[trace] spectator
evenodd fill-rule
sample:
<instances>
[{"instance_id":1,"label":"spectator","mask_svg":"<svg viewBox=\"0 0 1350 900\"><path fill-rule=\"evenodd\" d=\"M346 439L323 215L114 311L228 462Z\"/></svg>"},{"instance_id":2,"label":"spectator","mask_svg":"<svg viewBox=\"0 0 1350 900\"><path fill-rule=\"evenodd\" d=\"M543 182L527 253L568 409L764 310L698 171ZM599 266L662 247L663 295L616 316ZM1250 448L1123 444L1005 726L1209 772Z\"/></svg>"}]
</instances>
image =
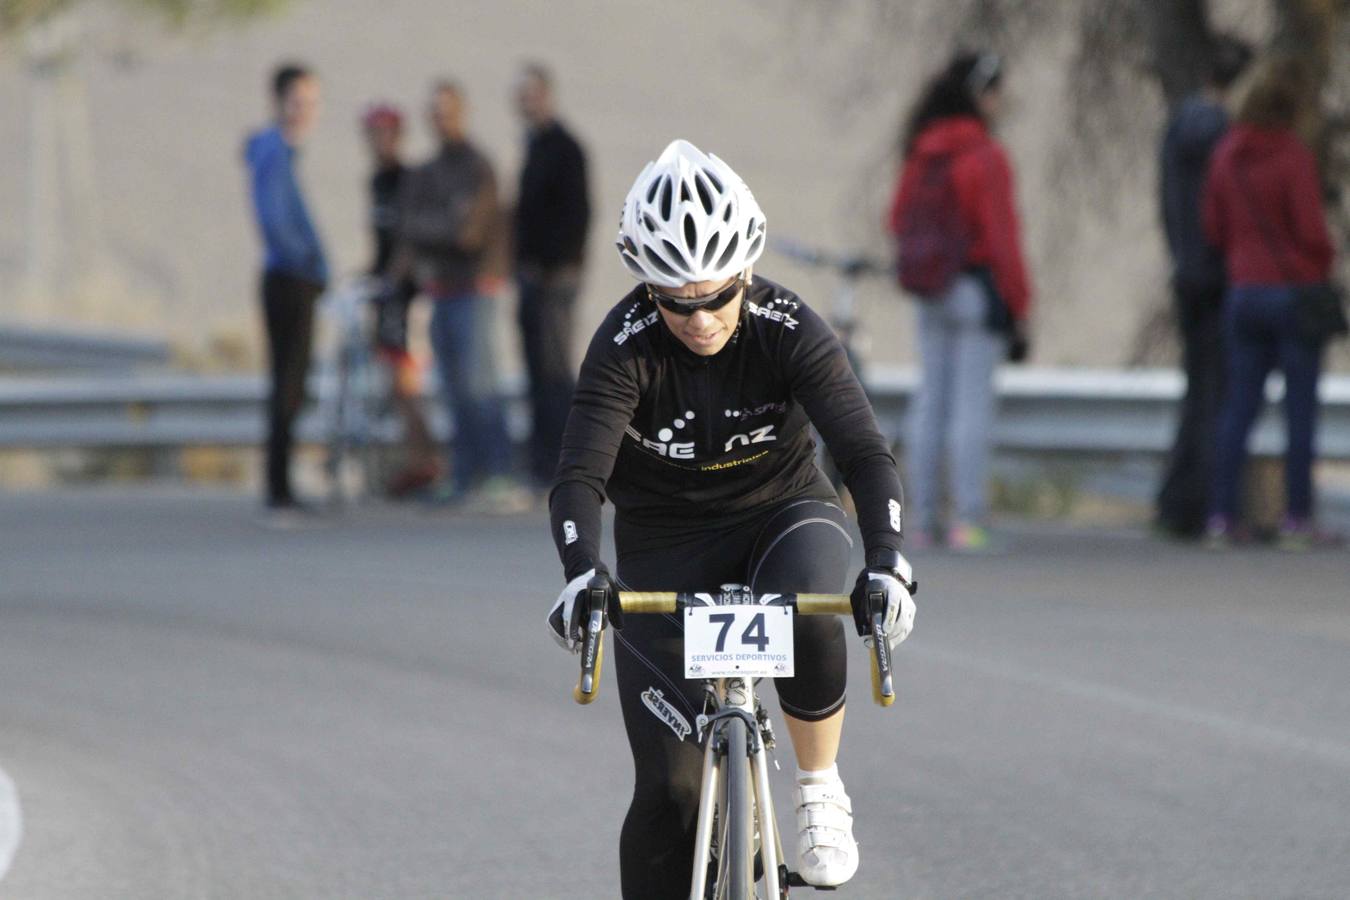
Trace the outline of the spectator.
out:
<instances>
[{"instance_id":1,"label":"spectator","mask_svg":"<svg viewBox=\"0 0 1350 900\"><path fill-rule=\"evenodd\" d=\"M276 122L249 137L245 155L251 175L253 203L265 250L261 291L270 361L271 385L268 406L268 433L266 453L266 506L275 513L305 508L296 498L289 479L293 424L303 404L310 357L314 305L329 277L324 252L296 177L295 164L299 150L316 125L320 102L320 85L316 76L304 66L288 63L278 68L271 80Z\"/></svg>"},{"instance_id":2,"label":"spectator","mask_svg":"<svg viewBox=\"0 0 1350 900\"><path fill-rule=\"evenodd\" d=\"M536 488L548 487L560 456L562 434L574 389L575 368L571 352L573 312L580 283L590 211L585 152L556 116L552 77L548 70L536 63L525 66L517 88L518 108L528 131L528 143L514 218L515 270L519 287L519 323L529 380L532 421L530 472Z\"/></svg>"},{"instance_id":3,"label":"spectator","mask_svg":"<svg viewBox=\"0 0 1350 900\"><path fill-rule=\"evenodd\" d=\"M375 257L370 269L371 275L386 284L376 298L376 342L378 354L386 365L390 376L392 402L403 420L405 457L401 469L392 476L387 487L391 496L399 497L432 484L440 473L435 447L419 404L419 376L417 362L408 351L408 313L417 290L411 278L387 281L394 253L398 194L406 169L402 161L403 116L397 108L388 104L376 104L369 108L362 119L363 130L375 168L370 180L371 220L374 237Z\"/></svg>"},{"instance_id":4,"label":"spectator","mask_svg":"<svg viewBox=\"0 0 1350 900\"><path fill-rule=\"evenodd\" d=\"M511 452L497 380L493 344L495 302L489 292L488 262L501 221L495 176L488 160L466 139L466 101L458 85L444 80L433 87L429 111L433 129L441 144L434 158L407 173L400 194L398 223L400 254L391 275L413 272L422 292L433 299L431 341L455 437L450 499L458 503L477 490L483 506L498 510L521 505L522 497L509 478Z\"/></svg>"},{"instance_id":5,"label":"spectator","mask_svg":"<svg viewBox=\"0 0 1350 900\"><path fill-rule=\"evenodd\" d=\"M1334 256L1326 225L1316 159L1294 130L1309 94L1307 70L1299 59L1278 56L1263 63L1238 111L1236 124L1216 148L1203 195L1203 223L1207 236L1223 255L1229 284L1224 315L1227 350L1227 389L1220 416L1213 491L1207 537L1212 546L1225 546L1235 535L1249 432L1263 401L1266 378L1275 366L1284 373L1287 440L1285 475L1287 511L1279 532L1281 546L1297 550L1334 538L1314 526L1312 471L1322 345L1300 336L1295 319L1296 288L1328 281Z\"/></svg>"},{"instance_id":6,"label":"spectator","mask_svg":"<svg viewBox=\"0 0 1350 900\"><path fill-rule=\"evenodd\" d=\"M1157 499L1157 526L1166 534L1193 539L1203 534L1212 480L1215 427L1222 396L1223 372L1222 308L1225 286L1223 259L1205 239L1200 219L1201 194L1212 151L1229 126L1225 96L1251 60L1251 47L1233 37L1221 36L1215 45L1206 86L1178 106L1165 131L1160 152L1161 211L1168 247L1173 261L1172 286L1176 318L1181 333L1186 387L1180 421Z\"/></svg>"},{"instance_id":7,"label":"spectator","mask_svg":"<svg viewBox=\"0 0 1350 900\"><path fill-rule=\"evenodd\" d=\"M1001 109L1002 62L997 54L987 53L959 54L929 82L910 113L903 141L904 162L892 205L890 227L900 243L901 283L919 284L918 338L922 377L910 421L911 430L907 450L914 528L907 537L918 547L936 540L939 528L940 474L944 445L950 450L953 516L946 534L947 545L959 551L978 551L987 548L987 473L995 399L992 373L1006 345L1014 359L1025 357L1030 291L1021 252L1011 167L1005 150L989 133Z\"/></svg>"}]
</instances>

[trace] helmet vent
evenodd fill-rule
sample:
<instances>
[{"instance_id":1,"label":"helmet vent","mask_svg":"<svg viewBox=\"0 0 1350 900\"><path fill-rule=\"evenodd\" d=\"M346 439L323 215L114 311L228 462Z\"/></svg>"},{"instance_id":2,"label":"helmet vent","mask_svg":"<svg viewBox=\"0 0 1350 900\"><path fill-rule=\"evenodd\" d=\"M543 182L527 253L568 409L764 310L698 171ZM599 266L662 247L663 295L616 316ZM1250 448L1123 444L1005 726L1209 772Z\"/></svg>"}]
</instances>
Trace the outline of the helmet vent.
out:
<instances>
[{"instance_id":1,"label":"helmet vent","mask_svg":"<svg viewBox=\"0 0 1350 900\"><path fill-rule=\"evenodd\" d=\"M663 240L662 243L665 250L674 264L683 269L687 269L684 255L677 246L667 240Z\"/></svg>"},{"instance_id":2,"label":"helmet vent","mask_svg":"<svg viewBox=\"0 0 1350 900\"><path fill-rule=\"evenodd\" d=\"M688 202L692 200L687 180L681 180L680 197L681 202Z\"/></svg>"},{"instance_id":3,"label":"helmet vent","mask_svg":"<svg viewBox=\"0 0 1350 900\"><path fill-rule=\"evenodd\" d=\"M751 244L749 252L747 253L747 257L754 257L759 251L760 246L763 242L763 235L762 233L754 238Z\"/></svg>"},{"instance_id":4,"label":"helmet vent","mask_svg":"<svg viewBox=\"0 0 1350 900\"><path fill-rule=\"evenodd\" d=\"M621 258L631 273L641 280L646 280L647 275L640 263L626 253L622 253Z\"/></svg>"},{"instance_id":5,"label":"helmet vent","mask_svg":"<svg viewBox=\"0 0 1350 900\"><path fill-rule=\"evenodd\" d=\"M668 177L663 180L660 196L660 214L662 219L668 222L671 216L672 202L672 193L671 179Z\"/></svg>"},{"instance_id":6,"label":"helmet vent","mask_svg":"<svg viewBox=\"0 0 1350 900\"><path fill-rule=\"evenodd\" d=\"M646 194L646 202L650 204L654 202L661 183L661 179L653 179Z\"/></svg>"},{"instance_id":7,"label":"helmet vent","mask_svg":"<svg viewBox=\"0 0 1350 900\"><path fill-rule=\"evenodd\" d=\"M707 169L703 169L702 172L708 179L717 193L722 193L724 189L723 184L711 170Z\"/></svg>"},{"instance_id":8,"label":"helmet vent","mask_svg":"<svg viewBox=\"0 0 1350 900\"><path fill-rule=\"evenodd\" d=\"M724 212L723 217L724 222L730 223L732 215L732 209L730 204L728 204Z\"/></svg>"},{"instance_id":9,"label":"helmet vent","mask_svg":"<svg viewBox=\"0 0 1350 900\"><path fill-rule=\"evenodd\" d=\"M644 213L642 218L644 227L650 232L654 232L658 229L655 222L650 215Z\"/></svg>"},{"instance_id":10,"label":"helmet vent","mask_svg":"<svg viewBox=\"0 0 1350 900\"><path fill-rule=\"evenodd\" d=\"M683 224L684 235L686 246L690 254L695 253L697 244L697 233L695 221L691 214L686 213L684 217Z\"/></svg>"},{"instance_id":11,"label":"helmet vent","mask_svg":"<svg viewBox=\"0 0 1350 900\"><path fill-rule=\"evenodd\" d=\"M734 255L739 242L739 234L733 234L724 251L718 261L717 268L720 269L728 265Z\"/></svg>"},{"instance_id":12,"label":"helmet vent","mask_svg":"<svg viewBox=\"0 0 1350 900\"><path fill-rule=\"evenodd\" d=\"M710 240L701 260L702 267L706 269L710 264L720 242L720 235L714 234Z\"/></svg>"},{"instance_id":13,"label":"helmet vent","mask_svg":"<svg viewBox=\"0 0 1350 900\"><path fill-rule=\"evenodd\" d=\"M696 190L705 213L711 215L714 207L712 196L705 179L701 173L696 175L694 181Z\"/></svg>"},{"instance_id":14,"label":"helmet vent","mask_svg":"<svg viewBox=\"0 0 1350 900\"><path fill-rule=\"evenodd\" d=\"M655 269L668 277L678 277L677 273L662 259L652 251L650 247L643 247L643 254L650 265ZM670 246L668 242L665 243Z\"/></svg>"}]
</instances>

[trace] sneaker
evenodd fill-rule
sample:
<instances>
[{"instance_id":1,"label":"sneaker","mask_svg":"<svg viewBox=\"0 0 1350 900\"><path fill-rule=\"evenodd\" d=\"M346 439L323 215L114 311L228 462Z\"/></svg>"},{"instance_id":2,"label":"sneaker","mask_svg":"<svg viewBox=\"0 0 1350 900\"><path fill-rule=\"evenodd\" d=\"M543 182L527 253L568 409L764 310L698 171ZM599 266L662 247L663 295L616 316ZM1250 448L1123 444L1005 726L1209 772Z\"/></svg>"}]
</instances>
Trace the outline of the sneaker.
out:
<instances>
[{"instance_id":1,"label":"sneaker","mask_svg":"<svg viewBox=\"0 0 1350 900\"><path fill-rule=\"evenodd\" d=\"M1311 550L1339 546L1344 543L1344 536L1338 532L1326 530L1318 527L1309 519L1286 517L1280 525L1276 541L1278 549L1289 552L1305 552Z\"/></svg>"},{"instance_id":2,"label":"sneaker","mask_svg":"<svg viewBox=\"0 0 1350 900\"><path fill-rule=\"evenodd\" d=\"M474 491L466 504L466 511L481 514L507 515L527 512L533 508L534 500L530 492L513 480L505 476L495 476L486 480L481 487Z\"/></svg>"},{"instance_id":3,"label":"sneaker","mask_svg":"<svg viewBox=\"0 0 1350 900\"><path fill-rule=\"evenodd\" d=\"M1203 542L1206 549L1213 550L1224 550L1230 548L1233 542L1233 530L1229 521L1225 516L1216 514L1209 517L1205 527Z\"/></svg>"},{"instance_id":4,"label":"sneaker","mask_svg":"<svg viewBox=\"0 0 1350 900\"><path fill-rule=\"evenodd\" d=\"M798 831L797 871L807 884L818 887L833 887L847 882L856 872L859 862L858 848L852 832L851 802L837 773L823 780L799 781L794 793Z\"/></svg>"},{"instance_id":5,"label":"sneaker","mask_svg":"<svg viewBox=\"0 0 1350 900\"><path fill-rule=\"evenodd\" d=\"M982 526L969 523L962 523L954 526L949 530L947 537L947 547L955 552L977 553L991 550L989 530Z\"/></svg>"}]
</instances>

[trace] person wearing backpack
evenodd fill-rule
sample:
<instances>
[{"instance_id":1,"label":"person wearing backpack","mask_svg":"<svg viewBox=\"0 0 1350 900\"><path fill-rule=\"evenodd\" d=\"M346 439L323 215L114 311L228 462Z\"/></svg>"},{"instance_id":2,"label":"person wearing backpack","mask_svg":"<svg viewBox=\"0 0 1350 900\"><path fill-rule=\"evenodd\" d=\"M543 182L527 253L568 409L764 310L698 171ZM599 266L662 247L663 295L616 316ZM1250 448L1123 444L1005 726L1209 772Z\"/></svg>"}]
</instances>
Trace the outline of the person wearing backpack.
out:
<instances>
[{"instance_id":1,"label":"person wearing backpack","mask_svg":"<svg viewBox=\"0 0 1350 900\"><path fill-rule=\"evenodd\" d=\"M921 546L936 540L939 533L940 472L944 445L949 446L952 511L945 543L955 550L978 551L987 548L987 475L994 410L993 372L1003 353L1018 363L1026 357L1030 288L1021 250L1011 168L1006 151L989 133L1001 107L1002 60L996 53L959 53L927 85L909 114L903 140L903 164L891 207L889 227L897 243L897 273L901 288L918 299L918 344L922 373L911 416L907 451L912 515L917 527L909 539Z\"/></svg>"}]
</instances>

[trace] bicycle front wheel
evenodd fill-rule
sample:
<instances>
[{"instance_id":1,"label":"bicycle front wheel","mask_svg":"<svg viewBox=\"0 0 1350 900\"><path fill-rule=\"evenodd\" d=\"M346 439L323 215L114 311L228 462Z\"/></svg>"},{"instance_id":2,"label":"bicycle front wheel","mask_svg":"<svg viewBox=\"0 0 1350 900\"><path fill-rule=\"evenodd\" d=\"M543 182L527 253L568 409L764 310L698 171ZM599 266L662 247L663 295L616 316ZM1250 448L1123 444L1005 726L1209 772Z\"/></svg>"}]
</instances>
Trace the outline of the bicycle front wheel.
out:
<instances>
[{"instance_id":1,"label":"bicycle front wheel","mask_svg":"<svg viewBox=\"0 0 1350 900\"><path fill-rule=\"evenodd\" d=\"M718 894L729 900L754 900L754 847L753 786L750 775L747 726L741 718L735 717L726 720L724 727L726 750L724 769L726 781L726 836L723 851L726 855L726 890Z\"/></svg>"}]
</instances>

